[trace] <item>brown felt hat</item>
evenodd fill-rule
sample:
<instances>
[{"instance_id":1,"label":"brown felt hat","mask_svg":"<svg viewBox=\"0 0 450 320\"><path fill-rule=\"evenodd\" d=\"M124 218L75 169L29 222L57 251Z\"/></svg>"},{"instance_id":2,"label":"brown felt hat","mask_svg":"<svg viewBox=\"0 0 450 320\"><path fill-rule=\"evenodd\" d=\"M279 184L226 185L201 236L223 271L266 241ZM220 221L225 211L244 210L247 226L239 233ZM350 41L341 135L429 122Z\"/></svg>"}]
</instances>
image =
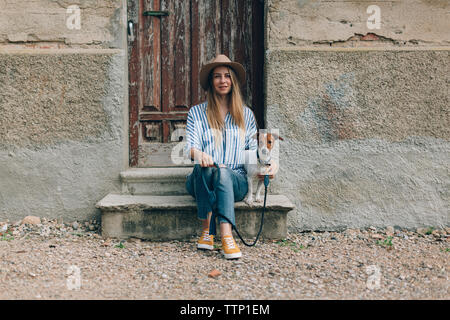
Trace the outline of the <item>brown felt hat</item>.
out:
<instances>
[{"instance_id":1,"label":"brown felt hat","mask_svg":"<svg viewBox=\"0 0 450 320\"><path fill-rule=\"evenodd\" d=\"M239 81L240 85L244 85L246 78L246 73L244 68L241 64L236 62L232 62L227 56L221 54L216 56L212 61L202 66L200 73L200 84L204 90L208 90L209 85L208 80L210 72L215 68L219 66L227 66L233 69Z\"/></svg>"}]
</instances>

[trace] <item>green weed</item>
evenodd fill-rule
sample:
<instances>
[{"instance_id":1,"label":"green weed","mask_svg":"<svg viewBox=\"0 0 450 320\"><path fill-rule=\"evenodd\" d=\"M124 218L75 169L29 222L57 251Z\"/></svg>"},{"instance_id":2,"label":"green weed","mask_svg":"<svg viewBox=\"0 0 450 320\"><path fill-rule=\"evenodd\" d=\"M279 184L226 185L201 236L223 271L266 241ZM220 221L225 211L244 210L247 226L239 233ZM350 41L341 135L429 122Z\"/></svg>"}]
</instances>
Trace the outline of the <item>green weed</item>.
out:
<instances>
[{"instance_id":1,"label":"green weed","mask_svg":"<svg viewBox=\"0 0 450 320\"><path fill-rule=\"evenodd\" d=\"M77 232L72 232L71 235L81 237L83 236L83 234L78 232L76 233Z\"/></svg>"},{"instance_id":2,"label":"green weed","mask_svg":"<svg viewBox=\"0 0 450 320\"><path fill-rule=\"evenodd\" d=\"M116 247L114 248L120 248L121 249L125 248L125 246L122 241L118 244L114 246Z\"/></svg>"},{"instance_id":3,"label":"green weed","mask_svg":"<svg viewBox=\"0 0 450 320\"><path fill-rule=\"evenodd\" d=\"M0 241L9 241L14 240L14 237L12 236L12 232L13 231L9 230L4 233L0 233Z\"/></svg>"},{"instance_id":4,"label":"green weed","mask_svg":"<svg viewBox=\"0 0 450 320\"><path fill-rule=\"evenodd\" d=\"M392 236L388 236L386 239L382 240L377 240L376 244L387 248L392 248L393 244L392 241L393 237Z\"/></svg>"},{"instance_id":5,"label":"green weed","mask_svg":"<svg viewBox=\"0 0 450 320\"><path fill-rule=\"evenodd\" d=\"M275 243L283 247L287 247L291 248L294 252L298 252L301 250L307 248L301 244L297 244L296 242L285 239L283 239L278 241Z\"/></svg>"}]
</instances>

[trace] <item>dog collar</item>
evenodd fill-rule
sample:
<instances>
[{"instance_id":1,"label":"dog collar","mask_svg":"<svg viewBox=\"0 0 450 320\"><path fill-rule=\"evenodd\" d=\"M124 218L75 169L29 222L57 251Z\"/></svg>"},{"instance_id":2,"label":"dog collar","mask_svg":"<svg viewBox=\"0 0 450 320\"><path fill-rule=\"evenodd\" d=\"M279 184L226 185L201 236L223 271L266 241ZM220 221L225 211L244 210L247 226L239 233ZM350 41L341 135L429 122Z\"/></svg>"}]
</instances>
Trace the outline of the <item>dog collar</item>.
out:
<instances>
[{"instance_id":1,"label":"dog collar","mask_svg":"<svg viewBox=\"0 0 450 320\"><path fill-rule=\"evenodd\" d=\"M257 150L257 157L259 160L261 164L268 166L270 165L271 157L270 157L266 160L265 161L261 161L260 157L259 156L259 150Z\"/></svg>"}]
</instances>

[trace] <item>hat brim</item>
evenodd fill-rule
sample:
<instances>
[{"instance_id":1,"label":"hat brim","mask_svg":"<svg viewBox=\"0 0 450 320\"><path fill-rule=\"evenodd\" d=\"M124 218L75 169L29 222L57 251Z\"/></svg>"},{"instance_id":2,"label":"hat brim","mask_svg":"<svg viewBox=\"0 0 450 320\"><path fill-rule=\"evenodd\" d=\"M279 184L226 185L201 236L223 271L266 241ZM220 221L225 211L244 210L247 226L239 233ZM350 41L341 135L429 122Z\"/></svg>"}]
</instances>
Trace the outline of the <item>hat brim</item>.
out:
<instances>
[{"instance_id":1,"label":"hat brim","mask_svg":"<svg viewBox=\"0 0 450 320\"><path fill-rule=\"evenodd\" d=\"M245 84L246 78L246 73L244 68L240 63L234 62L215 62L204 65L201 69L200 74L200 83L203 89L207 92L209 85L208 81L209 75L213 69L219 66L227 66L231 68L232 68L236 75L241 86Z\"/></svg>"}]
</instances>

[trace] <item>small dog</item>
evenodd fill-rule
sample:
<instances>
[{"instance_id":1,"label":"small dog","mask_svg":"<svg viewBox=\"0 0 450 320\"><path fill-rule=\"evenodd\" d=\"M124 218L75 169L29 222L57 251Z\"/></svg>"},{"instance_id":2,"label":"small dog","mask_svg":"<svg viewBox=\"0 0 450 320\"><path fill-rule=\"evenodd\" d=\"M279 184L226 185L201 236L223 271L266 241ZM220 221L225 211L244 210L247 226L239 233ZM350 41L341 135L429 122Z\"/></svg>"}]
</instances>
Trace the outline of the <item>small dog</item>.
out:
<instances>
[{"instance_id":1,"label":"small dog","mask_svg":"<svg viewBox=\"0 0 450 320\"><path fill-rule=\"evenodd\" d=\"M248 188L248 192L243 201L250 205L253 203L253 179L260 174L264 175L268 166L269 166L272 159L272 152L275 145L275 141L278 139L283 141L283 138L274 133L263 133L258 132L253 138L257 138L258 142L258 146L257 150L245 150L245 161L244 165L247 172ZM255 197L255 202L262 202L261 190L263 189L265 181L258 179L258 182Z\"/></svg>"}]
</instances>

